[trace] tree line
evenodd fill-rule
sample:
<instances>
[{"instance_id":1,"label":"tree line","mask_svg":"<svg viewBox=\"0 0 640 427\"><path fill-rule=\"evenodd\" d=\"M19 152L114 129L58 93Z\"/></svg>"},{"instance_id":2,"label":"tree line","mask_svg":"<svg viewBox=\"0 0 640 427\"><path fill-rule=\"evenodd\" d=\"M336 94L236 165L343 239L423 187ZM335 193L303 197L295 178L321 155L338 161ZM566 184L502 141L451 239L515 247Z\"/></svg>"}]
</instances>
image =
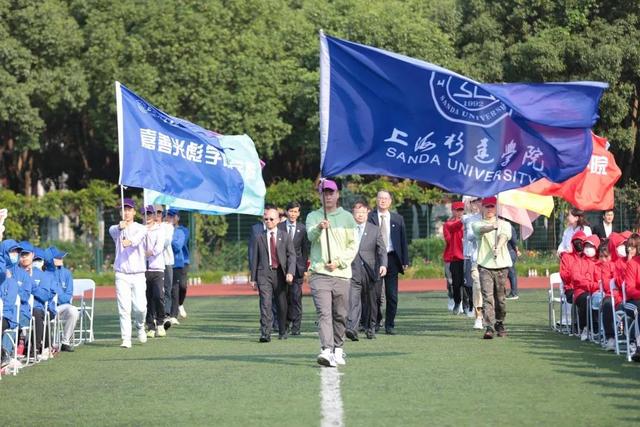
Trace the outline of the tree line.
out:
<instances>
[{"instance_id":1,"label":"tree line","mask_svg":"<svg viewBox=\"0 0 640 427\"><path fill-rule=\"evenodd\" d=\"M47 188L85 188L93 178L117 182L118 164L114 80L120 81L164 111L225 134L246 133L252 137L265 164L264 174L267 183L317 177L319 166L318 99L318 31L429 61L483 82L540 82L586 80L606 81L610 86L603 97L596 132L609 138L611 148L623 172L622 185L640 172L639 142L640 46L632 41L640 39L640 1L613 0L436 0L207 0L0 0L0 185L26 195L34 194L39 181Z\"/></svg>"}]
</instances>

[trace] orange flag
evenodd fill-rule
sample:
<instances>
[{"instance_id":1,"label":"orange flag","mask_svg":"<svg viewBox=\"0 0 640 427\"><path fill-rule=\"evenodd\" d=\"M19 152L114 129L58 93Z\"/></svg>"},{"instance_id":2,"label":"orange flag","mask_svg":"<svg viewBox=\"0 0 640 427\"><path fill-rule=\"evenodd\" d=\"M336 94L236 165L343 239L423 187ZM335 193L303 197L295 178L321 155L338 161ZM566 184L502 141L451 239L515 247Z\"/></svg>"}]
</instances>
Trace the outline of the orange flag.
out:
<instances>
[{"instance_id":1,"label":"orange flag","mask_svg":"<svg viewBox=\"0 0 640 427\"><path fill-rule=\"evenodd\" d=\"M607 149L607 139L596 135L592 132L593 149L591 160L584 171L562 183L554 183L546 179L541 179L528 186L521 189L535 194L557 196L562 198L577 208L584 210L599 210L610 209L614 207L614 185L621 176L621 171L615 162L614 156Z\"/></svg>"}]
</instances>

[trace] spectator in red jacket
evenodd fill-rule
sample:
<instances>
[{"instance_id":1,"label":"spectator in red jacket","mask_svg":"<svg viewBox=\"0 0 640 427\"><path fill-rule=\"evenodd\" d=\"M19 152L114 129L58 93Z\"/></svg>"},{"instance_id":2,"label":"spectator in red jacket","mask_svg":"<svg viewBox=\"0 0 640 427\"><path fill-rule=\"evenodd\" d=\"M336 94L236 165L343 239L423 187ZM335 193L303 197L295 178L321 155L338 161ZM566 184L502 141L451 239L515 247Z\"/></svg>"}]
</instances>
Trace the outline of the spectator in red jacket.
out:
<instances>
[{"instance_id":1,"label":"spectator in red jacket","mask_svg":"<svg viewBox=\"0 0 640 427\"><path fill-rule=\"evenodd\" d=\"M606 340L605 349L609 351L615 350L613 311L619 309L623 299L622 292L622 285L625 279L627 263L626 238L620 233L612 232L609 237L608 242L608 251L610 258L607 268L603 266L602 273L603 287L605 298L602 308L603 314L603 324ZM614 283L610 282L612 278Z\"/></svg>"},{"instance_id":2,"label":"spectator in red jacket","mask_svg":"<svg viewBox=\"0 0 640 427\"><path fill-rule=\"evenodd\" d=\"M572 268L579 260L582 254L585 239L587 238L586 234L581 230L578 230L573 236L571 242L571 251L562 253L560 260L560 274L564 289L564 292L568 303L573 303L573 289L571 277Z\"/></svg>"},{"instance_id":3,"label":"spectator in red jacket","mask_svg":"<svg viewBox=\"0 0 640 427\"><path fill-rule=\"evenodd\" d=\"M578 326L582 329L581 340L585 341L588 337L587 312L587 300L588 296L599 289L599 283L600 277L599 270L596 266L596 254L600 244L600 240L597 236L591 235L585 240L584 245L583 254L575 263L572 267L571 274L571 281L573 289L573 299L574 303L577 307L578 317Z\"/></svg>"},{"instance_id":4,"label":"spectator in red jacket","mask_svg":"<svg viewBox=\"0 0 640 427\"><path fill-rule=\"evenodd\" d=\"M627 252L627 256L633 256L628 259L624 285L626 293L626 302L635 305L636 307L640 307L640 256L638 256L640 244L640 234L634 233L628 238L626 246ZM635 339L636 346L636 350L632 357L633 361L640 362L640 352L638 338L634 336L634 328L629 332L630 338ZM628 316L633 320L633 311L629 310L625 310Z\"/></svg>"},{"instance_id":5,"label":"spectator in red jacket","mask_svg":"<svg viewBox=\"0 0 640 427\"><path fill-rule=\"evenodd\" d=\"M464 285L464 266L463 243L463 227L462 218L464 211L464 202L452 202L452 217L444 223L443 228L445 247L443 256L444 262L449 264L452 281L454 304L453 314L461 314L463 311L461 293L462 286Z\"/></svg>"}]
</instances>

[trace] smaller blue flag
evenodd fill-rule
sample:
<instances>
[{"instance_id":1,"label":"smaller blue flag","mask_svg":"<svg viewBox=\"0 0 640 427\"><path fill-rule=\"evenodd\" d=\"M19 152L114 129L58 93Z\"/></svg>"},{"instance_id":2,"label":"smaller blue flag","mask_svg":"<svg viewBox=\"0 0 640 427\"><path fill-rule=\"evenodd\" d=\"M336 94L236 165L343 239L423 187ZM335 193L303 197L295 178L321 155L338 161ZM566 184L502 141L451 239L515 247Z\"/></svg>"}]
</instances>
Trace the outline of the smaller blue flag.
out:
<instances>
[{"instance_id":1,"label":"smaller blue flag","mask_svg":"<svg viewBox=\"0 0 640 427\"><path fill-rule=\"evenodd\" d=\"M236 208L231 208L181 199L151 190L145 189L144 194L145 205L152 204L158 204L167 205L175 209L195 211L203 214L222 215L234 213L252 215L262 215L266 190L265 184L263 180L260 161L253 142L248 135L220 135L219 139L221 146L225 149L229 163L239 170L244 180L244 189L240 205Z\"/></svg>"},{"instance_id":2,"label":"smaller blue flag","mask_svg":"<svg viewBox=\"0 0 640 427\"><path fill-rule=\"evenodd\" d=\"M120 169L119 184L122 185L153 190L177 198L234 209L240 205L244 187L244 181L239 170L228 161L228 154L220 143L218 135L188 121L168 115L155 107L116 81L116 91Z\"/></svg>"}]
</instances>

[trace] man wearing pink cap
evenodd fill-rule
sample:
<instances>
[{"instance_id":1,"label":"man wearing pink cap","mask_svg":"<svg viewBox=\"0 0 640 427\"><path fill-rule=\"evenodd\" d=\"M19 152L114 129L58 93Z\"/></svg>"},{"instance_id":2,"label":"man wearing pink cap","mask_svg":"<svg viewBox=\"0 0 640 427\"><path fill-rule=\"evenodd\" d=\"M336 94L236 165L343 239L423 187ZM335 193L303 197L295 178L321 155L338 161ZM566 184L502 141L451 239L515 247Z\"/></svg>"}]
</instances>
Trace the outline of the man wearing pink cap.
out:
<instances>
[{"instance_id":1,"label":"man wearing pink cap","mask_svg":"<svg viewBox=\"0 0 640 427\"><path fill-rule=\"evenodd\" d=\"M512 264L511 258L506 244L511 237L511 225L506 221L498 219L496 215L497 197L487 197L482 200L482 207L483 219L473 224L472 229L478 240L478 260L477 260L483 299L483 321L485 329L483 339L492 339L496 333L500 338L507 335L504 325L504 320L506 316L505 287L507 279L508 269Z\"/></svg>"},{"instance_id":2,"label":"man wearing pink cap","mask_svg":"<svg viewBox=\"0 0 640 427\"><path fill-rule=\"evenodd\" d=\"M331 180L322 180L319 189L324 207L309 213L306 219L307 234L311 245L310 255L309 282L317 314L321 352L317 357L317 362L321 365L329 367L346 364L343 348L345 336L350 283L352 275L351 265L357 253L356 236L356 222L351 214L338 206L339 192L336 183Z\"/></svg>"}]
</instances>

